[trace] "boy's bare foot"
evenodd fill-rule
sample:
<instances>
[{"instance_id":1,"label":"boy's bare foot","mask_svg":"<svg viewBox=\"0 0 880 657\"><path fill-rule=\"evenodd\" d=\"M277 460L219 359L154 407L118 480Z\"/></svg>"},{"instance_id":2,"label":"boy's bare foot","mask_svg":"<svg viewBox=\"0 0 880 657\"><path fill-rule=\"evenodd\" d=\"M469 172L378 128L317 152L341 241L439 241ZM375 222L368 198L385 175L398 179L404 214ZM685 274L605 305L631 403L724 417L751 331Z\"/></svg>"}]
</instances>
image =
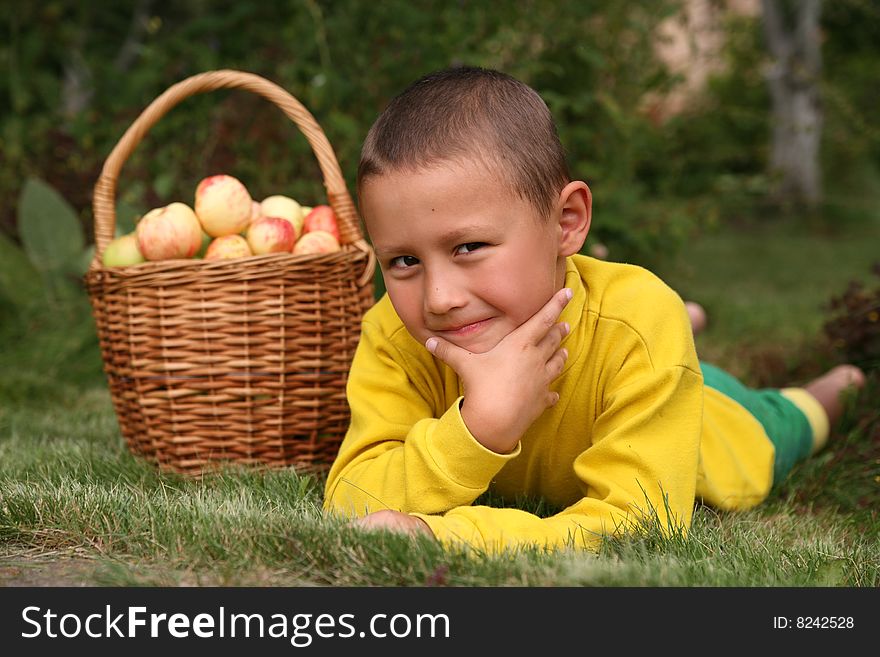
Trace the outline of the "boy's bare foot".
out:
<instances>
[{"instance_id":1,"label":"boy's bare foot","mask_svg":"<svg viewBox=\"0 0 880 657\"><path fill-rule=\"evenodd\" d=\"M844 408L842 394L849 389L861 389L865 383L865 375L861 369L853 365L845 364L837 366L805 385L804 389L817 399L825 410L831 425L841 418Z\"/></svg>"},{"instance_id":2,"label":"boy's bare foot","mask_svg":"<svg viewBox=\"0 0 880 657\"><path fill-rule=\"evenodd\" d=\"M607 260L609 256L609 251L608 247L604 244L599 242L594 242L589 248L589 253L592 257L603 260Z\"/></svg>"},{"instance_id":3,"label":"boy's bare foot","mask_svg":"<svg viewBox=\"0 0 880 657\"><path fill-rule=\"evenodd\" d=\"M704 329L707 323L707 315L703 307L697 303L692 301L688 301L684 303L691 323L693 334L696 335Z\"/></svg>"}]
</instances>

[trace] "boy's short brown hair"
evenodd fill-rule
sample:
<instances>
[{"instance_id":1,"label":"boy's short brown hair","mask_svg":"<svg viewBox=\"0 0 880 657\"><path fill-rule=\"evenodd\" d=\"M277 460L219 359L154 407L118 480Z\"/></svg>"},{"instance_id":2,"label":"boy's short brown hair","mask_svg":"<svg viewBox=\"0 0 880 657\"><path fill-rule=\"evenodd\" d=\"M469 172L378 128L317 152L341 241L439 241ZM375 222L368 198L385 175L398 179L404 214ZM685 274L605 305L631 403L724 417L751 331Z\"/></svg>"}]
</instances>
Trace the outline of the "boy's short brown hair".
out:
<instances>
[{"instance_id":1,"label":"boy's short brown hair","mask_svg":"<svg viewBox=\"0 0 880 657\"><path fill-rule=\"evenodd\" d=\"M413 83L391 101L370 129L364 143L358 169L357 183L359 190L366 178L401 169L422 170L440 162L474 157L481 158L521 197L532 204L543 217L549 215L560 191L571 180L564 153L550 110L535 90L513 77L495 70L464 66L445 69L427 75Z\"/></svg>"}]
</instances>

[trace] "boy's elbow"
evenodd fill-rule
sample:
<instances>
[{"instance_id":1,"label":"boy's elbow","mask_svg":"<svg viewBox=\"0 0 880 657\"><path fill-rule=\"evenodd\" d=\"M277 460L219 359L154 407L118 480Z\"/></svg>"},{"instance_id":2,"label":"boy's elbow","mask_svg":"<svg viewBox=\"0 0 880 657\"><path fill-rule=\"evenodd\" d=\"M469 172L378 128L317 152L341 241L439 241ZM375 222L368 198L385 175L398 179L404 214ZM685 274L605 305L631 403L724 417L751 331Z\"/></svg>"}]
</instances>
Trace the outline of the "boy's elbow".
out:
<instances>
[{"instance_id":1,"label":"boy's elbow","mask_svg":"<svg viewBox=\"0 0 880 657\"><path fill-rule=\"evenodd\" d=\"M350 518L360 517L368 514L371 511L362 504L358 504L355 500L350 499L344 499L344 496L336 495L325 495L323 502L323 510L325 514ZM361 511L357 512L360 507Z\"/></svg>"},{"instance_id":2,"label":"boy's elbow","mask_svg":"<svg viewBox=\"0 0 880 657\"><path fill-rule=\"evenodd\" d=\"M332 469L325 483L322 506L325 513L341 514L345 507L346 503L338 493L338 488L339 478L332 476Z\"/></svg>"},{"instance_id":3,"label":"boy's elbow","mask_svg":"<svg viewBox=\"0 0 880 657\"><path fill-rule=\"evenodd\" d=\"M364 516L376 510L371 508L369 502L370 496L359 487L347 481L345 477L341 475L332 479L328 477L324 492L323 509L324 513L352 518Z\"/></svg>"}]
</instances>

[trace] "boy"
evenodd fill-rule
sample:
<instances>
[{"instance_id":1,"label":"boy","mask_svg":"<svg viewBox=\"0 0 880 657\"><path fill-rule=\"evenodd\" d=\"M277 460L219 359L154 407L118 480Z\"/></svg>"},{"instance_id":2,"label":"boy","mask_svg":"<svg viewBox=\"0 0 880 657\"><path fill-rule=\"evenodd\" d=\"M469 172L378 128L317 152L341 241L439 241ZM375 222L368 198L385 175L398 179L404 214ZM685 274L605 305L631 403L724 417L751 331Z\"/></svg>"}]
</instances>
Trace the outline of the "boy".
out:
<instances>
[{"instance_id":1,"label":"boy","mask_svg":"<svg viewBox=\"0 0 880 657\"><path fill-rule=\"evenodd\" d=\"M361 526L432 535L445 543L469 545L488 552L521 546L596 549L603 536L631 531L652 516L669 532L689 527L696 499L723 509L744 509L760 503L798 460L820 448L841 411L839 393L864 379L858 368L841 365L803 389L749 391L727 374L698 361L687 311L679 296L648 271L636 266L606 262L578 254L591 226L591 193L585 182L571 179L550 112L535 91L504 73L460 66L419 79L388 105L367 135L357 176L361 211L384 277L387 293L366 315L348 386L352 423L326 480L325 509L354 517ZM523 495L539 497L563 510L545 519L519 509L472 505L488 489L510 500Z\"/></svg>"}]
</instances>

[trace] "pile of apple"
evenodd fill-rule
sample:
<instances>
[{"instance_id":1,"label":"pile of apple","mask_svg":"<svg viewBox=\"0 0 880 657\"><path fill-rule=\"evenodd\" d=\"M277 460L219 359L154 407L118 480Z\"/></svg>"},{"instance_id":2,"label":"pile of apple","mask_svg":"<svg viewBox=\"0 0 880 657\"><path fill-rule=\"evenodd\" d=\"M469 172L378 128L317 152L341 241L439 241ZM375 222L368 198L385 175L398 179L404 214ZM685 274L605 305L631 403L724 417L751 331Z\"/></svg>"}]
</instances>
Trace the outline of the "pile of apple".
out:
<instances>
[{"instance_id":1,"label":"pile of apple","mask_svg":"<svg viewBox=\"0 0 880 657\"><path fill-rule=\"evenodd\" d=\"M280 194L269 196L260 202L254 200L245 185L233 176L220 174L204 178L197 186L193 206L178 202L150 210L139 219L135 231L112 240L103 253L102 262L106 267L134 265L147 261L194 258L221 260L276 253L315 254L335 252L341 249L338 225L334 211L329 205L303 206L291 197Z\"/></svg>"}]
</instances>

